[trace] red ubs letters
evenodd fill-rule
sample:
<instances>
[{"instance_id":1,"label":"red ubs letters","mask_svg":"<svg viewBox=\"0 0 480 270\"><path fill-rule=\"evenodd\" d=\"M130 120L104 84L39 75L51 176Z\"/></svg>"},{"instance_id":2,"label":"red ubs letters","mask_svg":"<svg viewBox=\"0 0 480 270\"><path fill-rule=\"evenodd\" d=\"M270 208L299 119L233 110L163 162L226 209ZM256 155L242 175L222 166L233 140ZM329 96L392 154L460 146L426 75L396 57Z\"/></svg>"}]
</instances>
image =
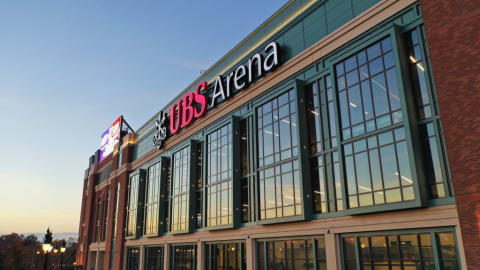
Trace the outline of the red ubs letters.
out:
<instances>
[{"instance_id":1,"label":"red ubs letters","mask_svg":"<svg viewBox=\"0 0 480 270\"><path fill-rule=\"evenodd\" d=\"M170 133L174 134L178 132L180 128L183 128L189 125L193 120L202 116L206 113L207 109L207 97L199 93L201 91L207 90L208 83L203 80L196 88L194 93L191 92L186 95L177 103L170 108Z\"/></svg>"}]
</instances>

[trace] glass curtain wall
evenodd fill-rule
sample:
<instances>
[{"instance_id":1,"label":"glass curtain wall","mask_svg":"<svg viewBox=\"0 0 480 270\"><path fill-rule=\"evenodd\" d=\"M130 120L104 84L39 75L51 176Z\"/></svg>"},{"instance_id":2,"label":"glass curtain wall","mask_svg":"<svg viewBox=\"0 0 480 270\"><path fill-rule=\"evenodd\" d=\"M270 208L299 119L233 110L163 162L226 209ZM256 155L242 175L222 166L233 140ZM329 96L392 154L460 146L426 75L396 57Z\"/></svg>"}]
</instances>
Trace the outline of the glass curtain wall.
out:
<instances>
[{"instance_id":1,"label":"glass curtain wall","mask_svg":"<svg viewBox=\"0 0 480 270\"><path fill-rule=\"evenodd\" d=\"M458 259L455 238L453 232L446 232L434 233L427 232L423 233L418 233L379 235L351 237L343 237L342 241L343 245L344 265L346 270L357 270L357 260L359 261L361 269L374 269L423 270L444 269L453 270L460 269ZM440 258L440 267L435 262L435 256ZM436 245L433 244L437 241Z\"/></svg>"},{"instance_id":2,"label":"glass curtain wall","mask_svg":"<svg viewBox=\"0 0 480 270\"><path fill-rule=\"evenodd\" d=\"M148 246L143 250L145 250L144 261L144 270L163 270L164 258L164 250L163 246Z\"/></svg>"},{"instance_id":3,"label":"glass curtain wall","mask_svg":"<svg viewBox=\"0 0 480 270\"><path fill-rule=\"evenodd\" d=\"M129 186L128 198L127 221L127 229L126 236L128 237L132 237L136 236L137 216L138 201L139 183L139 174L130 177Z\"/></svg>"},{"instance_id":4,"label":"glass curtain wall","mask_svg":"<svg viewBox=\"0 0 480 270\"><path fill-rule=\"evenodd\" d=\"M298 270L326 270L326 259L325 242L323 237L319 236L319 237L305 239L283 240L261 240L257 241L258 255L257 261L259 270L281 269Z\"/></svg>"},{"instance_id":5,"label":"glass curtain wall","mask_svg":"<svg viewBox=\"0 0 480 270\"><path fill-rule=\"evenodd\" d=\"M424 146L424 163L430 198L435 199L451 196L447 183L449 172L444 168L448 168L446 164L445 150L443 147L443 139L441 135L441 123L435 93L429 71L429 59L427 43L422 25L405 34L406 44L410 67L410 75L416 103L417 107L417 120L419 124Z\"/></svg>"},{"instance_id":6,"label":"glass curtain wall","mask_svg":"<svg viewBox=\"0 0 480 270\"><path fill-rule=\"evenodd\" d=\"M171 231L184 231L188 229L189 201L189 193L190 189L189 185L190 175L190 146L187 146L173 155L173 165L171 187L171 195L170 199L171 203L171 220L170 218L171 226Z\"/></svg>"},{"instance_id":7,"label":"glass curtain wall","mask_svg":"<svg viewBox=\"0 0 480 270\"><path fill-rule=\"evenodd\" d=\"M148 168L148 175L146 191L145 206L145 228L144 235L158 235L158 228L160 191L160 186L161 162L156 163Z\"/></svg>"},{"instance_id":8,"label":"glass curtain wall","mask_svg":"<svg viewBox=\"0 0 480 270\"><path fill-rule=\"evenodd\" d=\"M232 224L233 201L232 198L232 141L232 124L228 124L207 135L207 185L207 227Z\"/></svg>"},{"instance_id":9,"label":"glass curtain wall","mask_svg":"<svg viewBox=\"0 0 480 270\"><path fill-rule=\"evenodd\" d=\"M295 88L277 97L257 108L257 130L258 148L259 184L260 219L270 219L293 216L298 216L302 214L301 206L302 200L300 185L298 153L296 98Z\"/></svg>"},{"instance_id":10,"label":"glass curtain wall","mask_svg":"<svg viewBox=\"0 0 480 270\"><path fill-rule=\"evenodd\" d=\"M171 247L170 258L170 270L197 270L196 262L197 264L197 258L196 245L192 244L193 245L175 245Z\"/></svg>"},{"instance_id":11,"label":"glass curtain wall","mask_svg":"<svg viewBox=\"0 0 480 270\"><path fill-rule=\"evenodd\" d=\"M140 258L140 247L127 247L126 269L127 270L139 270Z\"/></svg>"},{"instance_id":12,"label":"glass curtain wall","mask_svg":"<svg viewBox=\"0 0 480 270\"><path fill-rule=\"evenodd\" d=\"M206 270L246 270L246 259L245 242L226 242L224 243L206 243L205 246Z\"/></svg>"}]
</instances>

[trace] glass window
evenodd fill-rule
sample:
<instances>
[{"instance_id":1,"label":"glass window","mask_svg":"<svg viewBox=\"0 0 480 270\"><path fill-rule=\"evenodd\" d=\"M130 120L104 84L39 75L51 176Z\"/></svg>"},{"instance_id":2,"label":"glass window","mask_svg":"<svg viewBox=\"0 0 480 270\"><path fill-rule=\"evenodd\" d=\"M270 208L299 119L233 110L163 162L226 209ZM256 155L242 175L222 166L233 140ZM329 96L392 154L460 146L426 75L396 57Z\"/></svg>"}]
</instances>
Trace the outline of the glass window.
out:
<instances>
[{"instance_id":1,"label":"glass window","mask_svg":"<svg viewBox=\"0 0 480 270\"><path fill-rule=\"evenodd\" d=\"M196 245L174 245L171 247L170 258L170 265L171 270L197 270L196 264L197 260L196 256Z\"/></svg>"},{"instance_id":2,"label":"glass window","mask_svg":"<svg viewBox=\"0 0 480 270\"><path fill-rule=\"evenodd\" d=\"M107 228L109 211L110 199L110 192L107 192L107 193L104 205L103 214L104 212L103 219L102 234L101 238L101 242L104 242L106 239Z\"/></svg>"},{"instance_id":3,"label":"glass window","mask_svg":"<svg viewBox=\"0 0 480 270\"><path fill-rule=\"evenodd\" d=\"M387 37L365 49L336 65L336 76L342 135L344 140L354 137L401 122L403 118L402 114L395 67L391 43L391 38Z\"/></svg>"},{"instance_id":4,"label":"glass window","mask_svg":"<svg viewBox=\"0 0 480 270\"><path fill-rule=\"evenodd\" d=\"M357 268L355 250L355 239L352 237L344 237L343 240L343 247L344 265L346 270L356 270Z\"/></svg>"},{"instance_id":5,"label":"glass window","mask_svg":"<svg viewBox=\"0 0 480 270\"><path fill-rule=\"evenodd\" d=\"M127 270L139 270L140 256L140 248L138 247L127 247L126 269Z\"/></svg>"},{"instance_id":6,"label":"glass window","mask_svg":"<svg viewBox=\"0 0 480 270\"><path fill-rule=\"evenodd\" d=\"M345 163L349 208L377 205L396 202L414 200L413 182L409 162L404 130L402 127L350 143L344 145Z\"/></svg>"},{"instance_id":7,"label":"glass window","mask_svg":"<svg viewBox=\"0 0 480 270\"><path fill-rule=\"evenodd\" d=\"M173 154L173 165L171 187L171 195L170 199L171 203L171 211L170 218L171 226L170 231L183 231L188 229L189 204L190 178L190 145L180 150Z\"/></svg>"},{"instance_id":8,"label":"glass window","mask_svg":"<svg viewBox=\"0 0 480 270\"><path fill-rule=\"evenodd\" d=\"M347 270L356 269L356 259L358 258L361 269L385 269L412 270L417 269L421 270L446 269L458 269L458 260L454 236L452 232L444 233L437 233L437 237L439 242L438 250L434 250L432 243L432 235L429 231L424 233L420 233L377 235L352 237L343 237L344 265ZM435 265L434 254L439 253L441 260L447 258L441 268ZM355 246L357 244L358 254L356 256ZM446 255L443 258L444 251Z\"/></svg>"},{"instance_id":9,"label":"glass window","mask_svg":"<svg viewBox=\"0 0 480 270\"><path fill-rule=\"evenodd\" d=\"M230 123L207 135L207 152L208 150L207 162L208 166L207 171L207 226L216 226L230 224L232 223L232 211L233 207L232 194L232 127Z\"/></svg>"},{"instance_id":10,"label":"glass window","mask_svg":"<svg viewBox=\"0 0 480 270\"><path fill-rule=\"evenodd\" d=\"M116 239L117 223L118 209L119 201L120 187L120 183L117 183L115 191L115 201L113 215L113 223L112 221L113 227L112 240Z\"/></svg>"},{"instance_id":11,"label":"glass window","mask_svg":"<svg viewBox=\"0 0 480 270\"><path fill-rule=\"evenodd\" d=\"M254 175L251 170L249 161L250 149L250 142L248 132L248 125L251 121L251 117L240 120L240 136L241 166L241 196L242 216L241 221L244 223L251 221L250 196L250 180Z\"/></svg>"},{"instance_id":12,"label":"glass window","mask_svg":"<svg viewBox=\"0 0 480 270\"><path fill-rule=\"evenodd\" d=\"M257 108L258 145L259 149L258 158L259 156L259 168L264 167L294 157L298 155L298 148L296 123L297 119L296 112L296 97L294 89L287 92Z\"/></svg>"},{"instance_id":13,"label":"glass window","mask_svg":"<svg viewBox=\"0 0 480 270\"><path fill-rule=\"evenodd\" d=\"M326 260L324 238L322 237L317 237L319 238L287 240L259 240L257 244L259 260L258 261L260 270L274 269L311 270L315 269L315 263L318 263L316 268L322 270L326 269ZM317 252L317 262L314 261L314 252ZM314 242L317 247L314 249Z\"/></svg>"},{"instance_id":14,"label":"glass window","mask_svg":"<svg viewBox=\"0 0 480 270\"><path fill-rule=\"evenodd\" d=\"M162 246L158 246L152 247L147 246L146 248L145 246L145 256L144 269L147 270L162 270L164 262L163 261L164 255L164 251Z\"/></svg>"},{"instance_id":15,"label":"glass window","mask_svg":"<svg viewBox=\"0 0 480 270\"><path fill-rule=\"evenodd\" d=\"M129 188L129 195L127 213L127 232L126 236L131 237L136 236L137 216L138 201L139 183L139 174L130 177Z\"/></svg>"},{"instance_id":16,"label":"glass window","mask_svg":"<svg viewBox=\"0 0 480 270\"><path fill-rule=\"evenodd\" d=\"M307 120L308 126L309 139L311 158L311 163L312 191L314 200L313 201L314 211L318 213L323 213L327 212L327 208L326 177L325 172L323 151L324 149L324 142L322 134L323 130L321 112L321 96L324 92L319 90L319 83L325 82L322 80L306 87Z\"/></svg>"},{"instance_id":17,"label":"glass window","mask_svg":"<svg viewBox=\"0 0 480 270\"><path fill-rule=\"evenodd\" d=\"M438 233L437 236L439 244L440 251L440 255L441 262L443 269L453 270L460 269L458 259L456 243L454 234L451 232L446 233Z\"/></svg>"},{"instance_id":18,"label":"glass window","mask_svg":"<svg viewBox=\"0 0 480 270\"><path fill-rule=\"evenodd\" d=\"M202 228L203 224L203 189L203 154L202 156L203 143L197 143L195 147L197 154L196 170L197 174L196 189L196 220L195 227L198 228Z\"/></svg>"},{"instance_id":19,"label":"glass window","mask_svg":"<svg viewBox=\"0 0 480 270\"><path fill-rule=\"evenodd\" d=\"M206 260L206 269L211 270L222 270L226 269L231 270L246 270L246 259L245 242L227 242L225 243L205 244Z\"/></svg>"},{"instance_id":20,"label":"glass window","mask_svg":"<svg viewBox=\"0 0 480 270\"><path fill-rule=\"evenodd\" d=\"M92 242L99 242L99 237L100 227L101 219L100 221L101 216L102 202L102 197L99 197L97 203L96 215L95 222L95 227L94 238Z\"/></svg>"},{"instance_id":21,"label":"glass window","mask_svg":"<svg viewBox=\"0 0 480 270\"><path fill-rule=\"evenodd\" d=\"M417 112L417 119L422 122L420 125L421 135L424 142L424 164L426 172L426 177L429 187L429 194L432 199L441 198L449 196L446 186L446 177L447 173L442 171L442 167L447 167L446 163L443 158L443 153L444 149L442 143L437 143L443 141L436 126L440 126L440 120L436 120L435 117L438 117L438 113L434 106L434 94L428 83L429 79L427 62L422 55L422 47L426 42L423 31L420 27L411 31L406 34L406 43L410 65L410 73L412 81L413 90L416 98Z\"/></svg>"},{"instance_id":22,"label":"glass window","mask_svg":"<svg viewBox=\"0 0 480 270\"><path fill-rule=\"evenodd\" d=\"M161 169L160 162L148 167L148 174L146 194L145 203L145 235L157 235L158 233L159 206L160 192L160 181Z\"/></svg>"},{"instance_id":23,"label":"glass window","mask_svg":"<svg viewBox=\"0 0 480 270\"><path fill-rule=\"evenodd\" d=\"M291 90L257 108L258 137L259 177L260 213L261 219L268 219L301 215L301 203L299 167L298 160L294 159L298 156L298 148L296 122L296 99L295 90Z\"/></svg>"}]
</instances>

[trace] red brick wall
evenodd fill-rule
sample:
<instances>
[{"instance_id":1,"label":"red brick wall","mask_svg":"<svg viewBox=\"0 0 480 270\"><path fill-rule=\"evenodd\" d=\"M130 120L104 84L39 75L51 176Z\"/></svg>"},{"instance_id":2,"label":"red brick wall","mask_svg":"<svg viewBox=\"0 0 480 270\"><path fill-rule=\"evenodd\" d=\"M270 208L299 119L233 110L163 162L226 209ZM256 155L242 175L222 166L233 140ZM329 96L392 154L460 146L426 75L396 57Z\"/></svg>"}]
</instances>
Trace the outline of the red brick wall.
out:
<instances>
[{"instance_id":1,"label":"red brick wall","mask_svg":"<svg viewBox=\"0 0 480 270\"><path fill-rule=\"evenodd\" d=\"M476 0L420 0L425 24L426 34L431 56L431 60L435 83L443 126L452 178L455 193L468 269L480 269L480 29L480 2Z\"/></svg>"}]
</instances>

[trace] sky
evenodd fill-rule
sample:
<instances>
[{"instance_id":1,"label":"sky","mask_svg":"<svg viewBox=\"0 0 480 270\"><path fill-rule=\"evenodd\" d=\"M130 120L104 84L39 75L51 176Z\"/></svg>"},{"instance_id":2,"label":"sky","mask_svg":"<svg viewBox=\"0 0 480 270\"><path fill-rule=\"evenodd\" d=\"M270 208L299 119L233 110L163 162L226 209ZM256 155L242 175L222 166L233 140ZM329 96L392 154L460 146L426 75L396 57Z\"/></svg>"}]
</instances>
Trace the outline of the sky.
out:
<instances>
[{"instance_id":1,"label":"sky","mask_svg":"<svg viewBox=\"0 0 480 270\"><path fill-rule=\"evenodd\" d=\"M84 172L88 165L88 159L100 146L100 135L122 114L135 131L200 75L200 70L206 70L288 1L286 0L213 0L193 1L181 0L169 1L147 0L140 1L114 0L99 1L93 0L46 0L42 1L9 0L0 2L0 234L43 232L49 227L55 232L78 232Z\"/></svg>"}]
</instances>

